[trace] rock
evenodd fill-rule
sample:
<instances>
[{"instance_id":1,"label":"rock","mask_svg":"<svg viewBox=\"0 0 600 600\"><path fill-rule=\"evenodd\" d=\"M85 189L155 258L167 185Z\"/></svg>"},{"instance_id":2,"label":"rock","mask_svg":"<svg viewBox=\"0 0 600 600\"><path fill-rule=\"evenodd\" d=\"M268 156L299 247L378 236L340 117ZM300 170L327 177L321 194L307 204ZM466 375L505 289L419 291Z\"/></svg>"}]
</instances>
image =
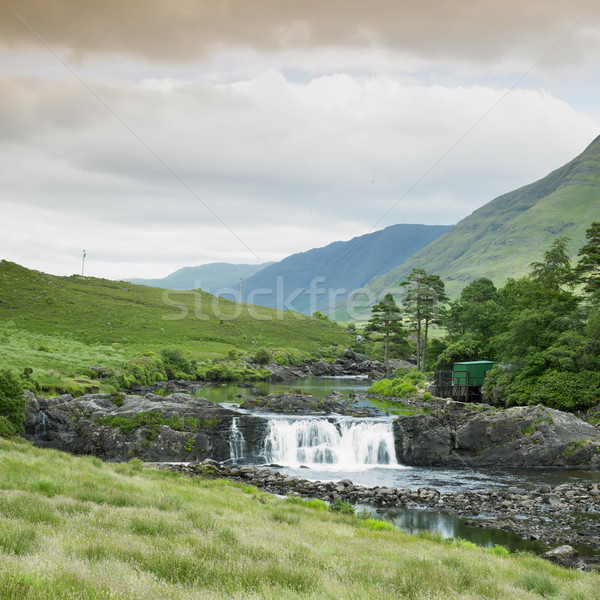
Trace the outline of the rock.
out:
<instances>
[{"instance_id":1,"label":"rock","mask_svg":"<svg viewBox=\"0 0 600 600\"><path fill-rule=\"evenodd\" d=\"M147 461L165 461L180 462L201 461L207 458L226 460L230 458L230 433L234 417L246 443L246 453L251 456L262 452L266 426L265 420L249 415L242 415L205 400L181 392L165 397L124 395L122 406L115 405L109 394L88 394L75 399L67 395L49 399L27 395L26 406L25 437L37 445L79 454L95 455L105 460L122 461L138 458ZM120 416L132 426L123 431L120 426L112 427L110 419ZM134 420L141 412L155 415L138 422ZM167 424L174 419L175 430Z\"/></svg>"},{"instance_id":2,"label":"rock","mask_svg":"<svg viewBox=\"0 0 600 600\"><path fill-rule=\"evenodd\" d=\"M600 433L592 426L571 414L539 406L531 407L518 407L497 411L490 409L479 411L438 410L428 415L417 415L397 420L394 424L397 457L400 462L413 465L488 466L500 465L525 467L536 466L566 466L595 469L600 468Z\"/></svg>"},{"instance_id":3,"label":"rock","mask_svg":"<svg viewBox=\"0 0 600 600\"><path fill-rule=\"evenodd\" d=\"M267 396L261 396L250 398L239 406L245 410L262 411L287 414L301 414L305 415L318 414L337 414L355 416L372 416L373 411L369 409L362 409L354 407L345 403L330 399L321 399L308 394L286 392Z\"/></svg>"},{"instance_id":4,"label":"rock","mask_svg":"<svg viewBox=\"0 0 600 600\"><path fill-rule=\"evenodd\" d=\"M585 568L585 562L580 557L578 552L570 545L563 545L552 549L542 555L542 557L550 561L563 566L574 569L581 569Z\"/></svg>"}]
</instances>

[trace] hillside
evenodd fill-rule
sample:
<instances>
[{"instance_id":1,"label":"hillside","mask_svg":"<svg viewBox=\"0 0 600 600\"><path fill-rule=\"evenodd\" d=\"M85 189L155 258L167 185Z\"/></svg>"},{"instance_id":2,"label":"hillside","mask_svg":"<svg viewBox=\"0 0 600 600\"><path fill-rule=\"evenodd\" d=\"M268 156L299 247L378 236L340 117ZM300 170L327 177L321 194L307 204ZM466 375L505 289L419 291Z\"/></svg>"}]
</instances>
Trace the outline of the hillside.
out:
<instances>
[{"instance_id":1,"label":"hillside","mask_svg":"<svg viewBox=\"0 0 600 600\"><path fill-rule=\"evenodd\" d=\"M290 347L312 353L328 345L347 344L348 334L335 324L290 312L240 304L202 292L188 292L165 290L116 281L77 276L61 277L30 270L9 261L0 261L0 365L22 371L26 367L33 368L36 379L47 377L86 383L90 365L118 367L125 360L138 353L174 347L184 351L191 358L199 360L225 356L231 349L244 351L261 347Z\"/></svg>"},{"instance_id":2,"label":"hillside","mask_svg":"<svg viewBox=\"0 0 600 600\"><path fill-rule=\"evenodd\" d=\"M217 294L224 289L231 289L238 290L240 278L245 279L275 263L269 262L257 265L243 264L234 264L218 262L191 267L185 267L176 271L161 279L126 279L131 283L167 289L184 290L201 289L211 294Z\"/></svg>"},{"instance_id":3,"label":"hillside","mask_svg":"<svg viewBox=\"0 0 600 600\"><path fill-rule=\"evenodd\" d=\"M272 600L353 598L367 600L454 598L511 600L515 598L597 598L597 574L569 571L529 554L508 555L501 547L483 549L465 541L411 536L382 521L328 511L325 502L294 497L281 499L240 483L201 477L185 477L166 471L144 468L139 461L118 464L104 463L96 457L76 457L51 450L38 449L21 440L0 439L0 558L0 597L9 600L103 599L188 600L257 599Z\"/></svg>"},{"instance_id":4,"label":"hillside","mask_svg":"<svg viewBox=\"0 0 600 600\"><path fill-rule=\"evenodd\" d=\"M478 209L428 246L388 273L374 278L356 294L356 311L349 315L345 303L338 303L333 312L337 321L358 320L369 315L369 305L363 298L380 298L389 290L393 291L413 267L424 268L427 272L439 274L446 283L448 292L454 296L469 282L480 277L489 277L499 286L509 277L519 277L528 273L530 263L541 259L544 252L558 236L570 237L569 250L573 257L585 241L585 232L591 222L600 220L600 136L580 155L542 179L499 197Z\"/></svg>"},{"instance_id":5,"label":"hillside","mask_svg":"<svg viewBox=\"0 0 600 600\"><path fill-rule=\"evenodd\" d=\"M361 287L373 277L385 273L403 262L413 254L449 230L449 226L434 226L399 224L343 242L335 242L326 246L295 254L260 271L243 282L243 296L245 300L259 305L296 310L308 314L318 310L326 310L331 303L331 295L337 292L337 298L344 298L352 291Z\"/></svg>"}]
</instances>

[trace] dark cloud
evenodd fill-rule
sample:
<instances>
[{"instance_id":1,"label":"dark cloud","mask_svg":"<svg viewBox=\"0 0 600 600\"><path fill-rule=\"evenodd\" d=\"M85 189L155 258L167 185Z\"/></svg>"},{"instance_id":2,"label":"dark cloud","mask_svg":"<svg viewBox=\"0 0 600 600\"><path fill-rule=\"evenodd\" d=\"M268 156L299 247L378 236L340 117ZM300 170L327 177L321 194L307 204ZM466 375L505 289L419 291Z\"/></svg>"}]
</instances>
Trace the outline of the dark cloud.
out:
<instances>
[{"instance_id":1,"label":"dark cloud","mask_svg":"<svg viewBox=\"0 0 600 600\"><path fill-rule=\"evenodd\" d=\"M600 4L595 0L506 0L416 1L380 0L172 0L121 0L117 2L79 0L5 0L0 14L0 41L4 46L19 48L36 46L40 43L16 15L53 47L67 48L74 56L92 53L129 54L162 61L192 60L228 47L249 47L261 50L276 50L322 46L360 47L383 46L435 59L448 58L479 60L526 54L538 59L555 41L584 16L578 30L580 42L569 49L583 60L585 51L598 44L598 38L593 36L600 19Z\"/></svg>"}]
</instances>

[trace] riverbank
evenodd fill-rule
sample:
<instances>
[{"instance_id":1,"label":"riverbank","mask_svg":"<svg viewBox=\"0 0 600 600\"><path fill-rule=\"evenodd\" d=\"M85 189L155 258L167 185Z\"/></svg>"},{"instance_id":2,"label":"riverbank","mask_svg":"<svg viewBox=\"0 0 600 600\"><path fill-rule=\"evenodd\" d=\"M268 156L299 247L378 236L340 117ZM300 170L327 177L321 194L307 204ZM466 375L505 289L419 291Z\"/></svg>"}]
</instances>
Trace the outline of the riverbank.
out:
<instances>
[{"instance_id":1,"label":"riverbank","mask_svg":"<svg viewBox=\"0 0 600 600\"><path fill-rule=\"evenodd\" d=\"M246 483L269 493L288 496L293 495L333 502L338 499L356 505L370 505L383 512L417 508L467 518L471 526L508 531L527 539L539 541L550 546L570 545L575 547L586 546L598 553L582 556L588 570L596 570L600 561L600 488L599 484L564 484L554 487L541 486L531 490L515 487L490 491L454 492L441 493L433 487L408 488L370 487L355 484L346 478L336 482L323 482L287 476L275 467L265 467L229 465L208 459L197 465L170 464L152 465L157 468L170 470L190 476L201 475Z\"/></svg>"}]
</instances>

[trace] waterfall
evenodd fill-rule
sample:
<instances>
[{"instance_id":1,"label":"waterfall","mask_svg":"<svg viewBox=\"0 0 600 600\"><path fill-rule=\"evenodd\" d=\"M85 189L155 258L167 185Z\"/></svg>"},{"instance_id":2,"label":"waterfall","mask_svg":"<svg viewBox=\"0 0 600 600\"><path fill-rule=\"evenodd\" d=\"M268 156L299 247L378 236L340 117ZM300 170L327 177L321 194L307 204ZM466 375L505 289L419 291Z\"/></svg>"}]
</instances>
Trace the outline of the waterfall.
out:
<instances>
[{"instance_id":1,"label":"waterfall","mask_svg":"<svg viewBox=\"0 0 600 600\"><path fill-rule=\"evenodd\" d=\"M274 418L270 420L265 441L265 457L267 461L289 466L298 465L335 465L341 468L352 468L379 465L397 465L391 421L374 421L366 422L344 417L334 419L316 419L306 418L296 419Z\"/></svg>"},{"instance_id":2,"label":"waterfall","mask_svg":"<svg viewBox=\"0 0 600 600\"><path fill-rule=\"evenodd\" d=\"M229 439L230 451L230 459L235 462L240 459L244 458L246 449L246 443L242 433L238 426L239 422L239 417L235 417L232 419Z\"/></svg>"}]
</instances>

